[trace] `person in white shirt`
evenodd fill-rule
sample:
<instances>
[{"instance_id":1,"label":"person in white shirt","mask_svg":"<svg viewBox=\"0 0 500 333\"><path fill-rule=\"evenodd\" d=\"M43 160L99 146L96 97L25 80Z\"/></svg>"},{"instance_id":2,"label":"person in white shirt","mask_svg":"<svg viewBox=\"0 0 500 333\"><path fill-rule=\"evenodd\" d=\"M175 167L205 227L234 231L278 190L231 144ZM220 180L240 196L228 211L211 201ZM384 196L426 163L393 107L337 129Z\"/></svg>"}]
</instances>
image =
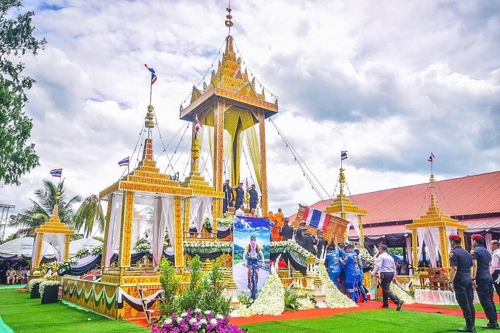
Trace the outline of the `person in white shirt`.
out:
<instances>
[{"instance_id":1,"label":"person in white shirt","mask_svg":"<svg viewBox=\"0 0 500 333\"><path fill-rule=\"evenodd\" d=\"M371 274L374 278L380 271L380 282L383 292L383 303L382 308L389 308L388 299L391 299L397 306L396 310L400 311L404 301L400 299L391 292L390 287L391 282L396 279L396 266L393 258L387 253L388 248L386 244L379 245L379 253L380 253Z\"/></svg>"},{"instance_id":2,"label":"person in white shirt","mask_svg":"<svg viewBox=\"0 0 500 333\"><path fill-rule=\"evenodd\" d=\"M492 240L490 243L492 251L492 259L490 267L490 273L492 276L493 281L493 285L495 289L498 296L500 297L500 252L499 241L497 240Z\"/></svg>"},{"instance_id":3,"label":"person in white shirt","mask_svg":"<svg viewBox=\"0 0 500 333\"><path fill-rule=\"evenodd\" d=\"M235 212L235 216L243 216L245 215L244 210L244 205L240 205L240 206Z\"/></svg>"}]
</instances>

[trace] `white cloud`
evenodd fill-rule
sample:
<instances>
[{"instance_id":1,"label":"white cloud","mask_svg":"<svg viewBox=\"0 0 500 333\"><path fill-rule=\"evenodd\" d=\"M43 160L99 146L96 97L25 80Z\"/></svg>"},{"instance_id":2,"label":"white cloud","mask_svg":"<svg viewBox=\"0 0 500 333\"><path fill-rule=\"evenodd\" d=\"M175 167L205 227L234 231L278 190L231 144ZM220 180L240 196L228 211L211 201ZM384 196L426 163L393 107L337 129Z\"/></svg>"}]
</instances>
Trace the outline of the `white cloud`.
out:
<instances>
[{"instance_id":1,"label":"white cloud","mask_svg":"<svg viewBox=\"0 0 500 333\"><path fill-rule=\"evenodd\" d=\"M439 179L498 170L500 109L499 9L497 4L481 1L453 2L322 2L271 0L266 2L244 1L234 3L232 32L245 65L268 90L279 97L280 112L275 121L330 196L333 192L338 174L340 150L349 149L349 158L345 164L350 189L353 194L427 181L430 170L426 158L432 150L436 155L435 173ZM25 111L35 120L32 138L43 165L24 177L20 187L7 186L0 190L0 202L16 204L16 211L29 207L29 199L52 168L63 167L67 188L83 197L97 192L116 180L123 171L115 163L134 151L149 100L149 76L143 63L155 67L159 78L154 87L153 100L163 140L167 144L186 123L178 119L179 105L189 96L193 84L198 84L211 69L227 32L224 26L226 4L219 1L49 1L25 1L25 8L35 10L36 33L48 39L48 47L35 58L22 59L27 63L26 73L39 81L29 93L30 102ZM294 213L298 202L311 203L319 199L271 123L266 123L271 210L281 206L287 214ZM180 144L174 157L176 169L183 173L188 156L180 153L185 145ZM180 138L176 137L167 149L171 157ZM168 163L164 155L157 161L164 171ZM160 140L155 140L155 152L164 150Z\"/></svg>"}]
</instances>

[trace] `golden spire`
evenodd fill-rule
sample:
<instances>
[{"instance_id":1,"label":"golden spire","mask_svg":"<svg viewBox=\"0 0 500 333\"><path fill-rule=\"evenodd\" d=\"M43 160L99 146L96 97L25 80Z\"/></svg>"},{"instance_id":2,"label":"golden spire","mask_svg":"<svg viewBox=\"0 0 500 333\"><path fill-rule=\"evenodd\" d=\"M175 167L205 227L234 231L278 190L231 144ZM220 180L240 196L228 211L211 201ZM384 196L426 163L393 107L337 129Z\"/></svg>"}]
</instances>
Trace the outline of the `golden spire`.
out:
<instances>
[{"instance_id":1,"label":"golden spire","mask_svg":"<svg viewBox=\"0 0 500 333\"><path fill-rule=\"evenodd\" d=\"M229 4L227 8L226 9L228 13L226 16L225 25L229 30L228 35L230 35L230 32L231 28L233 25L231 12L232 10L230 6L230 0L229 0Z\"/></svg>"}]
</instances>

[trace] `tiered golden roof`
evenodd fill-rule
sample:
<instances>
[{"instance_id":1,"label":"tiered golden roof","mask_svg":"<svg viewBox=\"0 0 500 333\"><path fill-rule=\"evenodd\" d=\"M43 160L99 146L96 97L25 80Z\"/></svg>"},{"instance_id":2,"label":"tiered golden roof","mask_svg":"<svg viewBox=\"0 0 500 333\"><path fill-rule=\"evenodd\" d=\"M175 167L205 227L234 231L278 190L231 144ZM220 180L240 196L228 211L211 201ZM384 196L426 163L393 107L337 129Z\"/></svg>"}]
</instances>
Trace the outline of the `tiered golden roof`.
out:
<instances>
[{"instance_id":1,"label":"tiered golden roof","mask_svg":"<svg viewBox=\"0 0 500 333\"><path fill-rule=\"evenodd\" d=\"M184 196L190 196L194 194L192 188L180 187L178 180L171 180L169 175L160 173L159 168L156 167L156 163L153 158L153 139L146 139L142 159L138 164L137 168L135 169L129 174L123 177L115 183L99 193L99 198L101 199L106 197L110 194L117 191L124 191L143 192L155 194L172 194Z\"/></svg>"},{"instance_id":2,"label":"tiered golden roof","mask_svg":"<svg viewBox=\"0 0 500 333\"><path fill-rule=\"evenodd\" d=\"M343 184L345 184L345 180L344 169L341 167L340 172L339 182L341 185L339 194L324 211L329 214L343 213L350 214L354 214L360 216L365 216L369 213L365 210L361 209L350 200L344 193Z\"/></svg>"},{"instance_id":3,"label":"tiered golden roof","mask_svg":"<svg viewBox=\"0 0 500 333\"><path fill-rule=\"evenodd\" d=\"M55 205L54 208L53 213L50 219L44 224L40 227L36 229L35 230L36 233L40 233L47 234L51 233L56 234L62 234L71 235L75 234L75 231L71 229L66 225L61 222L58 216L58 205Z\"/></svg>"},{"instance_id":4,"label":"tiered golden roof","mask_svg":"<svg viewBox=\"0 0 500 333\"><path fill-rule=\"evenodd\" d=\"M421 216L420 218L413 221L413 223L406 225L406 229L414 229L430 227L446 227L455 228L461 230L465 230L468 228L467 225L461 223L456 219L451 218L449 215L442 213L437 203L437 199L435 194L431 194L430 201L430 205L428 210L425 215Z\"/></svg>"}]
</instances>

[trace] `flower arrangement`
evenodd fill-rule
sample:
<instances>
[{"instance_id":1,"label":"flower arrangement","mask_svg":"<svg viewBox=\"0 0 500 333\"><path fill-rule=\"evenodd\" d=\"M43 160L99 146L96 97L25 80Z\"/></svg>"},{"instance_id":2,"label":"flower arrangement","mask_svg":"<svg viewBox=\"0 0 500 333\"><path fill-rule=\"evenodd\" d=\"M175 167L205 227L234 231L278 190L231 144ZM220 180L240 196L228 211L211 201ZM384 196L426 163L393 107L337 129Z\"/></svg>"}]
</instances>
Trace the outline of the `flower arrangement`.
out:
<instances>
[{"instance_id":1,"label":"flower arrangement","mask_svg":"<svg viewBox=\"0 0 500 333\"><path fill-rule=\"evenodd\" d=\"M395 296L404 301L405 304L414 304L415 302L414 298L411 296L400 287L397 285L393 283L390 284L390 289L393 293Z\"/></svg>"},{"instance_id":2,"label":"flower arrangement","mask_svg":"<svg viewBox=\"0 0 500 333\"><path fill-rule=\"evenodd\" d=\"M284 299L285 295L285 290L280 278L276 272L273 269L258 296L258 297L248 309L245 305L241 304L236 308L236 312L241 316L248 317L252 315L281 315L285 309L285 303Z\"/></svg>"},{"instance_id":3,"label":"flower arrangement","mask_svg":"<svg viewBox=\"0 0 500 333\"><path fill-rule=\"evenodd\" d=\"M288 240L289 241L271 242L270 244L271 252L273 253L288 252L296 258L302 263L305 264L306 260L310 253L294 241Z\"/></svg>"},{"instance_id":4,"label":"flower arrangement","mask_svg":"<svg viewBox=\"0 0 500 333\"><path fill-rule=\"evenodd\" d=\"M32 279L28 282L28 286L29 292L31 292L35 284L40 283L44 281L44 279Z\"/></svg>"},{"instance_id":5,"label":"flower arrangement","mask_svg":"<svg viewBox=\"0 0 500 333\"><path fill-rule=\"evenodd\" d=\"M356 303L340 292L333 282L329 277L324 265L318 265L318 273L321 280L323 282L325 295L325 304L330 308L346 308L357 307Z\"/></svg>"},{"instance_id":6,"label":"flower arrangement","mask_svg":"<svg viewBox=\"0 0 500 333\"><path fill-rule=\"evenodd\" d=\"M88 256L92 253L91 252L88 248L82 248L76 252L75 257L80 259Z\"/></svg>"},{"instance_id":7,"label":"flower arrangement","mask_svg":"<svg viewBox=\"0 0 500 333\"><path fill-rule=\"evenodd\" d=\"M43 298L44 290L45 292L45 287L50 286L55 286L60 284L60 282L56 280L43 280L40 284L39 289L40 297Z\"/></svg>"},{"instance_id":8,"label":"flower arrangement","mask_svg":"<svg viewBox=\"0 0 500 333\"><path fill-rule=\"evenodd\" d=\"M212 241L214 242L185 241L184 244L185 252L192 254L210 253L217 252L228 253L232 253L232 248L233 242L228 242Z\"/></svg>"},{"instance_id":9,"label":"flower arrangement","mask_svg":"<svg viewBox=\"0 0 500 333\"><path fill-rule=\"evenodd\" d=\"M62 262L57 262L57 269L60 270L68 270L72 268L70 267L76 263L77 262L71 259L69 259Z\"/></svg>"},{"instance_id":10,"label":"flower arrangement","mask_svg":"<svg viewBox=\"0 0 500 333\"><path fill-rule=\"evenodd\" d=\"M360 253L360 257L364 266L368 267L373 268L374 264L374 259L372 255L371 256L367 249L363 247L364 248L359 248Z\"/></svg>"},{"instance_id":11,"label":"flower arrangement","mask_svg":"<svg viewBox=\"0 0 500 333\"><path fill-rule=\"evenodd\" d=\"M92 248L91 253L91 254L96 256L98 255L102 255L103 251L103 247L104 245L102 244L100 244Z\"/></svg>"},{"instance_id":12,"label":"flower arrangement","mask_svg":"<svg viewBox=\"0 0 500 333\"><path fill-rule=\"evenodd\" d=\"M212 229L212 225L210 220L207 216L204 220L203 225L204 228L208 230Z\"/></svg>"},{"instance_id":13,"label":"flower arrangement","mask_svg":"<svg viewBox=\"0 0 500 333\"><path fill-rule=\"evenodd\" d=\"M139 238L136 242L135 246L134 247L135 250L140 253L146 253L150 251L151 247L151 246L145 238Z\"/></svg>"},{"instance_id":14,"label":"flower arrangement","mask_svg":"<svg viewBox=\"0 0 500 333\"><path fill-rule=\"evenodd\" d=\"M222 218L218 218L217 221L217 225L220 226L225 227L229 227L233 225L234 220L234 216L231 215L227 213L224 213Z\"/></svg>"},{"instance_id":15,"label":"flower arrangement","mask_svg":"<svg viewBox=\"0 0 500 333\"><path fill-rule=\"evenodd\" d=\"M207 311L203 312L199 309L193 310L188 308L187 312L183 313L179 317L177 314L173 314L162 323L153 325L151 332L154 333L164 333L191 332L196 333L201 332L206 333L213 332L242 333L246 331L234 325L231 325L228 318L221 315L216 315L211 311Z\"/></svg>"}]
</instances>

